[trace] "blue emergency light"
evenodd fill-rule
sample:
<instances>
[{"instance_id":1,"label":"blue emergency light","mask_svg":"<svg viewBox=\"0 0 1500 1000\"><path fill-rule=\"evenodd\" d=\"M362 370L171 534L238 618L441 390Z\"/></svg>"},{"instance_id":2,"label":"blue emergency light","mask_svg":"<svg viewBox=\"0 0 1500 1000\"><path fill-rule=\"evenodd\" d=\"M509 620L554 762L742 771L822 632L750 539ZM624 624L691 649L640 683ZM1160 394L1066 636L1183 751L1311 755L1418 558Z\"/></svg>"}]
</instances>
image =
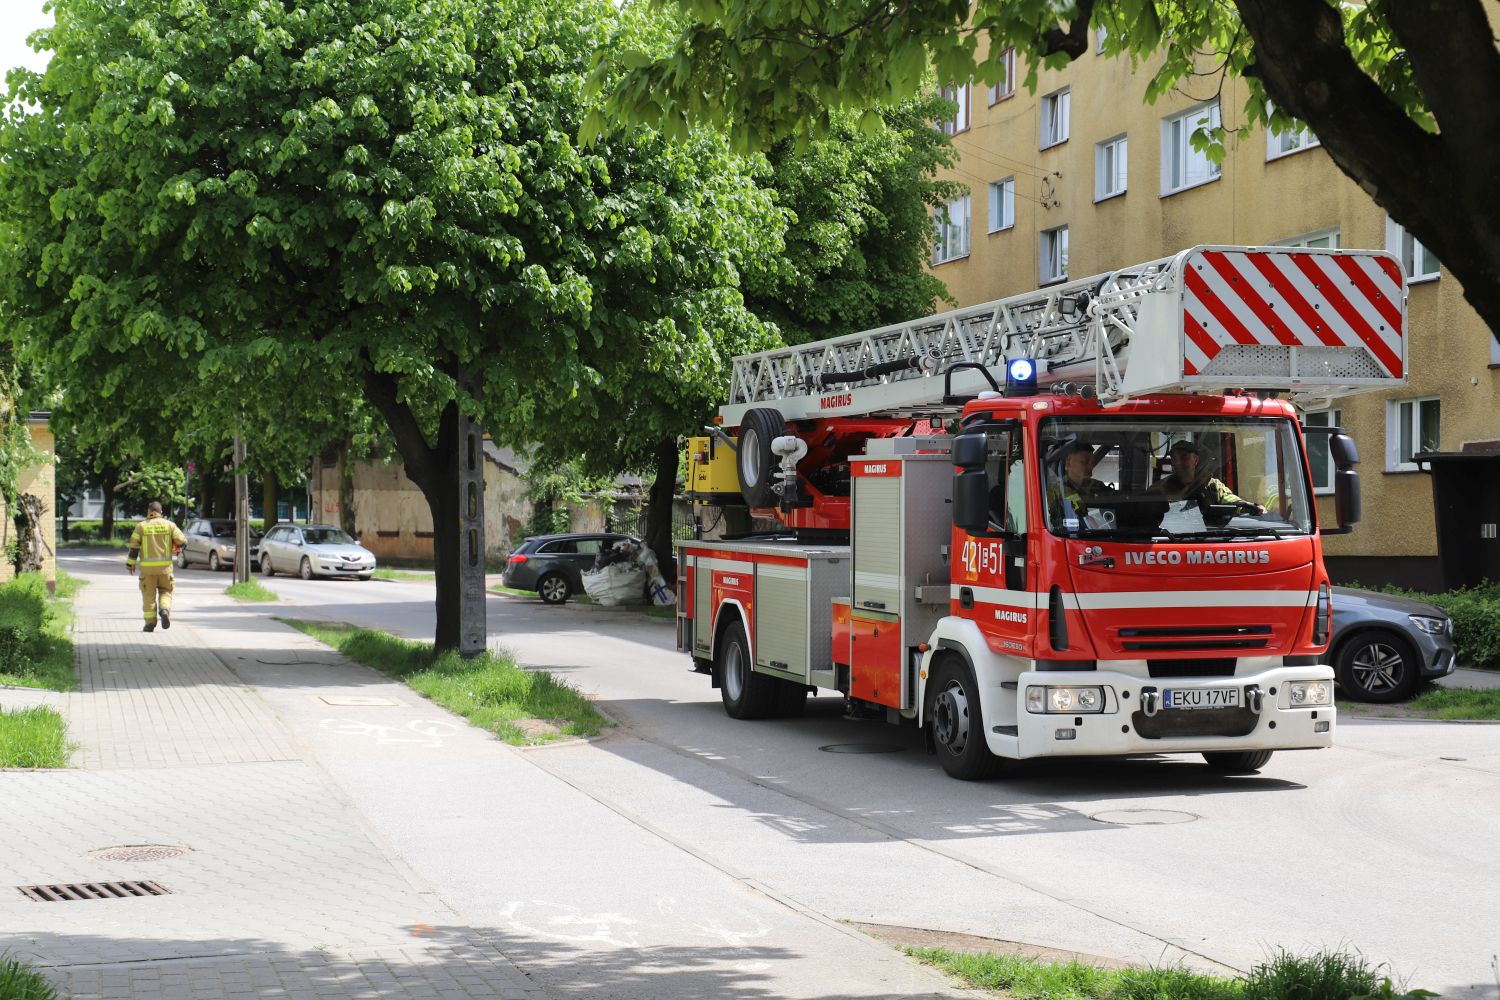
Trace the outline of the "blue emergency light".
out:
<instances>
[{"instance_id":1,"label":"blue emergency light","mask_svg":"<svg viewBox=\"0 0 1500 1000\"><path fill-rule=\"evenodd\" d=\"M1027 396L1036 394L1038 390L1037 381L1037 364L1032 358L1014 358L1007 362L1005 396Z\"/></svg>"}]
</instances>

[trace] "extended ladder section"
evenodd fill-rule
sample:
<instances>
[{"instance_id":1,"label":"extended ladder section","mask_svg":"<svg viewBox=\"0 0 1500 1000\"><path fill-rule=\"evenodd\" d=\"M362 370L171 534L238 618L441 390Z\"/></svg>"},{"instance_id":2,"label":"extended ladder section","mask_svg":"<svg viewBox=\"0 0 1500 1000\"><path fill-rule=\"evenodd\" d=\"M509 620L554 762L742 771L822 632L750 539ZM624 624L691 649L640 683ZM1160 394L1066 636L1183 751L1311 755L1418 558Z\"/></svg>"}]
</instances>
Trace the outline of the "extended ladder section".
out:
<instances>
[{"instance_id":1,"label":"extended ladder section","mask_svg":"<svg viewBox=\"0 0 1500 1000\"><path fill-rule=\"evenodd\" d=\"M1308 400L1403 385L1406 378L1406 278L1397 258L1382 251L1200 246L1167 258L951 312L804 345L735 358L728 402L720 411L727 426L736 426L748 408L774 406L788 420L845 415L943 413L946 372L957 361L980 365L1002 386L1006 362L1017 357L1035 359L1042 386L1065 382L1089 384L1104 404L1161 392L1217 392L1232 388L1271 390ZM951 372L952 393L969 394L991 387L981 372L971 367Z\"/></svg>"}]
</instances>

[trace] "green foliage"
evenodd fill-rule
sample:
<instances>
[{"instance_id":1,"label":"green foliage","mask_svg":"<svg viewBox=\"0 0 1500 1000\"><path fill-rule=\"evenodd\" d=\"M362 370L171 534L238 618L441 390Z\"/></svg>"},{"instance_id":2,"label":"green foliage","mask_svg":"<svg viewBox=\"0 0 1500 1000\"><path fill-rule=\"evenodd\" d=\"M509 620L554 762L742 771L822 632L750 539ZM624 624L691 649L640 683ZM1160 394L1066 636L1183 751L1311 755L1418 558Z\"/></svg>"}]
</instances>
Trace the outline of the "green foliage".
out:
<instances>
[{"instance_id":1,"label":"green foliage","mask_svg":"<svg viewBox=\"0 0 1500 1000\"><path fill-rule=\"evenodd\" d=\"M26 963L7 954L0 954L0 1000L56 1000L59 994L54 986L38 971Z\"/></svg>"},{"instance_id":2,"label":"green foliage","mask_svg":"<svg viewBox=\"0 0 1500 1000\"><path fill-rule=\"evenodd\" d=\"M66 728L63 718L55 709L45 706L8 711L0 708L0 768L63 768L68 766L68 757L73 746L66 740ZM5 969L0 965L0 990L4 989ZM0 991L0 997L8 996Z\"/></svg>"},{"instance_id":3,"label":"green foliage","mask_svg":"<svg viewBox=\"0 0 1500 1000\"><path fill-rule=\"evenodd\" d=\"M402 681L434 702L469 719L475 725L496 733L504 742L520 745L548 742L561 736L588 736L597 734L606 722L583 694L544 671L523 670L509 657L489 652L467 660L452 651L436 656L432 645L398 638L387 633L325 623L288 620L291 625L339 650L342 654ZM557 732L543 731L523 724L532 719L552 723Z\"/></svg>"},{"instance_id":4,"label":"green foliage","mask_svg":"<svg viewBox=\"0 0 1500 1000\"><path fill-rule=\"evenodd\" d=\"M1367 1000L1394 1000L1398 997L1421 998L1436 995L1420 989L1401 994L1359 955L1336 952L1300 956L1281 951L1240 979L1199 974L1181 968L1109 969L1078 961L1054 962L1009 955L955 953L947 949L906 949L909 954L944 969L983 989L1001 991L1017 1000Z\"/></svg>"},{"instance_id":5,"label":"green foliage","mask_svg":"<svg viewBox=\"0 0 1500 1000\"><path fill-rule=\"evenodd\" d=\"M1406 711L1402 713L1445 720L1481 721L1500 721L1500 689L1455 689L1432 687L1402 706ZM1379 709L1371 709L1378 715Z\"/></svg>"},{"instance_id":6,"label":"green foliage","mask_svg":"<svg viewBox=\"0 0 1500 1000\"><path fill-rule=\"evenodd\" d=\"M612 490L615 484L615 476L610 474L589 475L581 472L576 464L557 466L535 465L525 475L525 498L533 504L532 512L518 538L512 540L513 547L527 536L560 533L569 531L571 512L570 508L579 507Z\"/></svg>"},{"instance_id":7,"label":"green foliage","mask_svg":"<svg viewBox=\"0 0 1500 1000\"><path fill-rule=\"evenodd\" d=\"M28 573L0 586L0 675L29 675L43 653L46 635L45 628L51 614L44 580L39 573Z\"/></svg>"},{"instance_id":8,"label":"green foliage","mask_svg":"<svg viewBox=\"0 0 1500 1000\"><path fill-rule=\"evenodd\" d=\"M232 584L225 589L226 594L238 600L248 602L273 602L279 600L279 596L254 579Z\"/></svg>"}]
</instances>

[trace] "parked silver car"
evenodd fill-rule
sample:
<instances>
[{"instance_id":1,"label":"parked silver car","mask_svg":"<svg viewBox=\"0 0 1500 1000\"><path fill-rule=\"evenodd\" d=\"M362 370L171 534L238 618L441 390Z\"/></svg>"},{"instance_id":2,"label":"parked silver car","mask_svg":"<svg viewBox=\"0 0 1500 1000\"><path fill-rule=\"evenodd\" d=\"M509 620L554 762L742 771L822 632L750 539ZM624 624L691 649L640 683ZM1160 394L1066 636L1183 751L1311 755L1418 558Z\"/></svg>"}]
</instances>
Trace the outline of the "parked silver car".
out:
<instances>
[{"instance_id":1,"label":"parked silver car","mask_svg":"<svg viewBox=\"0 0 1500 1000\"><path fill-rule=\"evenodd\" d=\"M178 568L186 568L190 565L201 564L214 571L233 568L236 549L235 521L230 519L204 519L191 520L184 530L185 544L176 554ZM260 534L251 527L250 532L250 562L254 566Z\"/></svg>"},{"instance_id":2,"label":"parked silver car","mask_svg":"<svg viewBox=\"0 0 1500 1000\"><path fill-rule=\"evenodd\" d=\"M1343 696L1355 701L1390 703L1411 697L1424 680L1451 674L1456 667L1451 618L1432 604L1395 595L1335 586L1333 600L1333 631L1328 654Z\"/></svg>"},{"instance_id":3,"label":"parked silver car","mask_svg":"<svg viewBox=\"0 0 1500 1000\"><path fill-rule=\"evenodd\" d=\"M338 527L318 524L281 524L271 528L259 542L259 571L269 577L277 573L296 574L309 581L315 577L353 576L363 580L370 579L376 567L375 556Z\"/></svg>"}]
</instances>

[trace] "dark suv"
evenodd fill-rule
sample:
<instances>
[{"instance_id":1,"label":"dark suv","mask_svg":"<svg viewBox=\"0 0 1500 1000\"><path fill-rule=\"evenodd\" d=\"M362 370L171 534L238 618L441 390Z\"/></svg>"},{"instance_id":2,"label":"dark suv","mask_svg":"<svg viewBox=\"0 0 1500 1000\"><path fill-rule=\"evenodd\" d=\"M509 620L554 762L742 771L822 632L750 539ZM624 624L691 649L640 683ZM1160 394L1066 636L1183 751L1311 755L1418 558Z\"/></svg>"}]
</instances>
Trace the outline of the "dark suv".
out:
<instances>
[{"instance_id":1,"label":"dark suv","mask_svg":"<svg viewBox=\"0 0 1500 1000\"><path fill-rule=\"evenodd\" d=\"M591 570L600 552L616 542L629 538L638 542L633 536L611 533L570 533L529 537L509 556L503 573L502 584L513 589L535 591L545 603L563 604L569 596L583 592L582 573Z\"/></svg>"}]
</instances>

